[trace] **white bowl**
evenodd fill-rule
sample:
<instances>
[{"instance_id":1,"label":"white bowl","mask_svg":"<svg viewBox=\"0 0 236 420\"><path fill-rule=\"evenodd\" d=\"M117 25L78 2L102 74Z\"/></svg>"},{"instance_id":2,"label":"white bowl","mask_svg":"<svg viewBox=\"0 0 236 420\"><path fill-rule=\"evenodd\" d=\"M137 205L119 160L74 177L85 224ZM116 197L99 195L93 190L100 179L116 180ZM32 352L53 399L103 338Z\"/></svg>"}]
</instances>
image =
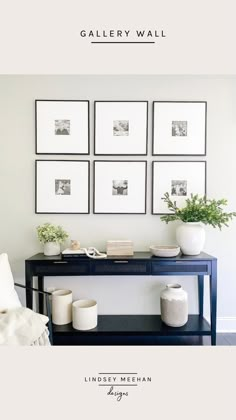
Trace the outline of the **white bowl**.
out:
<instances>
[{"instance_id":1,"label":"white bowl","mask_svg":"<svg viewBox=\"0 0 236 420\"><path fill-rule=\"evenodd\" d=\"M150 251L152 254L152 255L160 257L173 257L177 256L180 252L180 247L178 246L163 246L154 245L150 246Z\"/></svg>"}]
</instances>

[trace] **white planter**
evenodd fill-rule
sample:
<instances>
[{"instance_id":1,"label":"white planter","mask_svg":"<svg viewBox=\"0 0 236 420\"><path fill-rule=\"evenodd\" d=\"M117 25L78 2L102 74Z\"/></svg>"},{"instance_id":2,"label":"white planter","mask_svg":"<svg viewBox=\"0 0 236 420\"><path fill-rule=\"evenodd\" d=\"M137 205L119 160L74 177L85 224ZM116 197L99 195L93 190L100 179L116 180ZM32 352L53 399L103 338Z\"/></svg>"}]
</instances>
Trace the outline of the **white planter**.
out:
<instances>
[{"instance_id":1,"label":"white planter","mask_svg":"<svg viewBox=\"0 0 236 420\"><path fill-rule=\"evenodd\" d=\"M184 223L177 227L176 232L176 238L177 242L180 247L183 254L188 255L197 255L201 253L204 247L205 241L205 230L200 223L188 222L190 223Z\"/></svg>"},{"instance_id":2,"label":"white planter","mask_svg":"<svg viewBox=\"0 0 236 420\"><path fill-rule=\"evenodd\" d=\"M187 292L182 289L181 285L177 284L168 284L165 289L161 293L161 318L163 322L169 326L174 327L180 327L186 324L188 320L188 299Z\"/></svg>"},{"instance_id":3,"label":"white planter","mask_svg":"<svg viewBox=\"0 0 236 420\"><path fill-rule=\"evenodd\" d=\"M73 328L74 328L78 330L89 330L95 328L97 325L97 302L94 300L79 300L72 303L72 316L73 322L72 320Z\"/></svg>"},{"instance_id":4,"label":"white planter","mask_svg":"<svg viewBox=\"0 0 236 420\"><path fill-rule=\"evenodd\" d=\"M60 253L60 244L56 242L46 242L44 245L44 255L47 256L52 256L59 255Z\"/></svg>"},{"instance_id":5,"label":"white planter","mask_svg":"<svg viewBox=\"0 0 236 420\"><path fill-rule=\"evenodd\" d=\"M52 293L52 320L54 324L58 325L62 325L66 324L71 323L72 319L72 291L70 290L66 290L60 289L62 290L57 290L53 292Z\"/></svg>"}]
</instances>

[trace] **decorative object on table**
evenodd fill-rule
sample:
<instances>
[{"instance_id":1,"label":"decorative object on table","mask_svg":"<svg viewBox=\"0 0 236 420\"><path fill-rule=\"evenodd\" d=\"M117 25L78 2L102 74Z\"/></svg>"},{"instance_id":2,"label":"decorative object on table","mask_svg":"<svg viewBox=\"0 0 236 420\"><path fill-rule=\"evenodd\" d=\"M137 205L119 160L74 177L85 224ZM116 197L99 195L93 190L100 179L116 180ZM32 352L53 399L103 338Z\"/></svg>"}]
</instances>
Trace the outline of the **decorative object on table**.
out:
<instances>
[{"instance_id":1,"label":"decorative object on table","mask_svg":"<svg viewBox=\"0 0 236 420\"><path fill-rule=\"evenodd\" d=\"M180 327L186 324L188 320L188 296L186 291L184 291L180 284L167 284L165 289L161 293L160 297L161 307L161 318L163 322L167 325L171 327Z\"/></svg>"},{"instance_id":2,"label":"decorative object on table","mask_svg":"<svg viewBox=\"0 0 236 420\"><path fill-rule=\"evenodd\" d=\"M68 236L67 232L65 232L61 226L57 226L49 223L46 223L42 225L37 227L37 233L39 241L44 244L44 255L49 256L59 255L60 253L60 244L64 243Z\"/></svg>"},{"instance_id":3,"label":"decorative object on table","mask_svg":"<svg viewBox=\"0 0 236 420\"><path fill-rule=\"evenodd\" d=\"M81 248L78 250L65 249L62 253L63 260L64 259L69 259L79 257L77 258L84 257L88 257L94 259L102 259L107 257L107 254L99 252L95 247L91 247L87 248Z\"/></svg>"},{"instance_id":4,"label":"decorative object on table","mask_svg":"<svg viewBox=\"0 0 236 420\"><path fill-rule=\"evenodd\" d=\"M134 251L133 242L130 240L108 240L106 246L107 257L108 256L132 256L134 255Z\"/></svg>"},{"instance_id":5,"label":"decorative object on table","mask_svg":"<svg viewBox=\"0 0 236 420\"><path fill-rule=\"evenodd\" d=\"M185 255L198 255L203 249L205 241L205 231L203 225L210 225L216 228L217 226L220 230L224 226L228 226L228 223L236 216L236 212L226 213L221 206L227 206L227 200L225 199L216 200L191 194L189 199L187 199L184 207L180 208L177 205L176 201L171 200L169 193L165 193L163 199L171 213L167 215L162 216L161 220L167 223L178 220L183 222L176 230L176 239L182 251Z\"/></svg>"},{"instance_id":6,"label":"decorative object on table","mask_svg":"<svg viewBox=\"0 0 236 420\"><path fill-rule=\"evenodd\" d=\"M60 160L37 160L35 169L36 173L36 188L35 211L36 213L55 214L89 214L89 172L90 162L86 161L68 160L70 161Z\"/></svg>"},{"instance_id":7,"label":"decorative object on table","mask_svg":"<svg viewBox=\"0 0 236 420\"><path fill-rule=\"evenodd\" d=\"M72 250L71 248L67 248L62 251L62 257L63 259L67 259L85 257L86 254L85 254L84 250L80 248L79 250Z\"/></svg>"},{"instance_id":8,"label":"decorative object on table","mask_svg":"<svg viewBox=\"0 0 236 420\"><path fill-rule=\"evenodd\" d=\"M157 101L153 103L153 155L199 155L206 156L206 140L207 126L206 122L207 112L207 103L200 101L189 102L185 101Z\"/></svg>"},{"instance_id":9,"label":"decorative object on table","mask_svg":"<svg viewBox=\"0 0 236 420\"><path fill-rule=\"evenodd\" d=\"M63 289L59 289L52 292L52 322L57 325L63 325L71 323L72 319L72 291L70 290Z\"/></svg>"},{"instance_id":10,"label":"decorative object on table","mask_svg":"<svg viewBox=\"0 0 236 420\"><path fill-rule=\"evenodd\" d=\"M89 330L95 328L97 325L97 302L94 300L85 299L83 300L78 300L72 303L72 322L73 328L77 329L78 330Z\"/></svg>"},{"instance_id":11,"label":"decorative object on table","mask_svg":"<svg viewBox=\"0 0 236 420\"><path fill-rule=\"evenodd\" d=\"M71 244L70 249L73 250L79 250L80 248L80 242L76 240L71 240Z\"/></svg>"},{"instance_id":12,"label":"decorative object on table","mask_svg":"<svg viewBox=\"0 0 236 420\"><path fill-rule=\"evenodd\" d=\"M82 249L85 253L87 256L88 257L94 259L102 259L107 258L107 255L104 253L102 253L99 251L94 247L91 247L87 248L82 248Z\"/></svg>"},{"instance_id":13,"label":"decorative object on table","mask_svg":"<svg viewBox=\"0 0 236 420\"><path fill-rule=\"evenodd\" d=\"M178 246L163 246L153 245L151 246L150 247L150 251L153 256L171 258L169 257L174 257L180 254L180 247Z\"/></svg>"},{"instance_id":14,"label":"decorative object on table","mask_svg":"<svg viewBox=\"0 0 236 420\"><path fill-rule=\"evenodd\" d=\"M36 136L36 154L78 154L82 155L89 154L89 101L71 100L35 100Z\"/></svg>"},{"instance_id":15,"label":"decorative object on table","mask_svg":"<svg viewBox=\"0 0 236 420\"><path fill-rule=\"evenodd\" d=\"M94 161L94 208L93 212L96 214L146 214L146 189L147 167L147 161Z\"/></svg>"},{"instance_id":16,"label":"decorative object on table","mask_svg":"<svg viewBox=\"0 0 236 420\"><path fill-rule=\"evenodd\" d=\"M178 207L182 207L191 194L197 194L201 196L206 196L206 161L155 161L152 165L153 186L152 203L152 214L167 214L172 213L168 207L166 202L162 199L165 193L168 192L171 199L176 201Z\"/></svg>"},{"instance_id":17,"label":"decorative object on table","mask_svg":"<svg viewBox=\"0 0 236 420\"><path fill-rule=\"evenodd\" d=\"M95 101L95 120L94 124L95 128L95 143L94 145L95 155L147 155L147 131L148 103L147 101Z\"/></svg>"}]
</instances>

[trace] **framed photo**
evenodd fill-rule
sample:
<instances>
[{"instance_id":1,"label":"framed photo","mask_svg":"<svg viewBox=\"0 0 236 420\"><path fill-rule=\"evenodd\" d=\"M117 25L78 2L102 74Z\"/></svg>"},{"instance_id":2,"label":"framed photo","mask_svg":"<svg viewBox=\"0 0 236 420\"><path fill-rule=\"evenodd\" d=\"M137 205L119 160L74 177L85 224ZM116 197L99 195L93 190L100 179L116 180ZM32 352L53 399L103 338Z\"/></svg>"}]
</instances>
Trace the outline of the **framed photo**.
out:
<instances>
[{"instance_id":1,"label":"framed photo","mask_svg":"<svg viewBox=\"0 0 236 420\"><path fill-rule=\"evenodd\" d=\"M157 101L153 103L153 155L170 155L174 156L181 155L206 155L207 111L207 102L182 102L177 102Z\"/></svg>"},{"instance_id":2,"label":"framed photo","mask_svg":"<svg viewBox=\"0 0 236 420\"><path fill-rule=\"evenodd\" d=\"M165 202L161 199L167 191L170 195L171 199L177 203L177 206L184 206L186 199L190 197L191 194L199 194L201 197L206 195L206 161L156 161L152 163L153 190L152 195L152 214L157 214L161 215L170 213Z\"/></svg>"},{"instance_id":3,"label":"framed photo","mask_svg":"<svg viewBox=\"0 0 236 420\"><path fill-rule=\"evenodd\" d=\"M148 105L148 101L95 101L94 120L94 142L94 151L95 155L147 155L147 135Z\"/></svg>"},{"instance_id":4,"label":"framed photo","mask_svg":"<svg viewBox=\"0 0 236 420\"><path fill-rule=\"evenodd\" d=\"M147 169L147 161L94 161L94 213L99 214L146 214L146 191Z\"/></svg>"},{"instance_id":5,"label":"framed photo","mask_svg":"<svg viewBox=\"0 0 236 420\"><path fill-rule=\"evenodd\" d=\"M36 160L35 165L36 174L35 179L36 184L35 213L60 214L64 213L89 214L89 161L67 160Z\"/></svg>"},{"instance_id":6,"label":"framed photo","mask_svg":"<svg viewBox=\"0 0 236 420\"><path fill-rule=\"evenodd\" d=\"M72 154L77 154L84 155L89 154L89 101L71 100L35 100L35 114L36 150L36 154L61 154L65 155Z\"/></svg>"}]
</instances>

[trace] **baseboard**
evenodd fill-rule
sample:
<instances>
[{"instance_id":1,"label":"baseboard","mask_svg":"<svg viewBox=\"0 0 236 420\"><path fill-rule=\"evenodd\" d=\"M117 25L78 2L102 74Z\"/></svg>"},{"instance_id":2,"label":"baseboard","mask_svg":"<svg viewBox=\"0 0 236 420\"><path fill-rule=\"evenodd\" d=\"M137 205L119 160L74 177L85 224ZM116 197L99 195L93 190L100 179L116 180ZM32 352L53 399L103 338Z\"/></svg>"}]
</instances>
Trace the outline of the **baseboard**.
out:
<instances>
[{"instance_id":1,"label":"baseboard","mask_svg":"<svg viewBox=\"0 0 236 420\"><path fill-rule=\"evenodd\" d=\"M236 317L218 317L217 320L217 332L231 333L235 333L236 331Z\"/></svg>"}]
</instances>

